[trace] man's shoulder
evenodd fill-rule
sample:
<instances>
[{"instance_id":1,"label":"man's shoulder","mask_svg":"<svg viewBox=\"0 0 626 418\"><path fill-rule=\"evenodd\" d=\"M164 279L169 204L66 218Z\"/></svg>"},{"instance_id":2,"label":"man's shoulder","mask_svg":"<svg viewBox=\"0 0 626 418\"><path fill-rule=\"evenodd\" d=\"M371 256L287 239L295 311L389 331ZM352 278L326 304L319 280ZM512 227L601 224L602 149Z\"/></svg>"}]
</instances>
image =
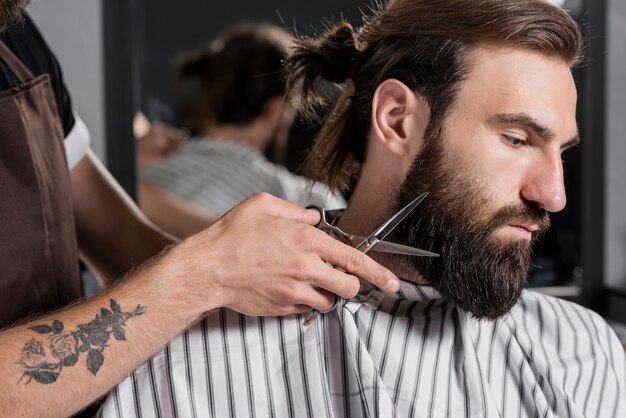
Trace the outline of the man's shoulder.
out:
<instances>
[{"instance_id":1,"label":"man's shoulder","mask_svg":"<svg viewBox=\"0 0 626 418\"><path fill-rule=\"evenodd\" d=\"M520 313L524 312L528 314L545 316L546 317L552 316L561 317L565 314L587 317L591 318L594 322L598 321L602 323L607 324L600 315L593 311L574 302L564 299L546 294L536 290L526 289L522 294L512 313Z\"/></svg>"},{"instance_id":2,"label":"man's shoulder","mask_svg":"<svg viewBox=\"0 0 626 418\"><path fill-rule=\"evenodd\" d=\"M597 313L574 302L552 296L533 290L525 290L510 315L510 319L519 324L535 324L534 330L545 332L562 332L570 329L579 336L586 335L591 340L610 338L612 331L607 322Z\"/></svg>"}]
</instances>

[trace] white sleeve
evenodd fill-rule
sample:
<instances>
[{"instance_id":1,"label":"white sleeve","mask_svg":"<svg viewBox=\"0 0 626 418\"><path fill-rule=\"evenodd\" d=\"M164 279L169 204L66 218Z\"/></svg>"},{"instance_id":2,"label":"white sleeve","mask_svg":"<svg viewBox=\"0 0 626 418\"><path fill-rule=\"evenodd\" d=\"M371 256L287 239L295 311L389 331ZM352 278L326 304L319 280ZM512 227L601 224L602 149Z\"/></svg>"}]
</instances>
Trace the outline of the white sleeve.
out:
<instances>
[{"instance_id":1,"label":"white sleeve","mask_svg":"<svg viewBox=\"0 0 626 418\"><path fill-rule=\"evenodd\" d=\"M90 144L90 133L84 121L75 112L74 114L75 123L68 135L64 138L64 143L68 167L70 172L82 159L86 154Z\"/></svg>"}]
</instances>

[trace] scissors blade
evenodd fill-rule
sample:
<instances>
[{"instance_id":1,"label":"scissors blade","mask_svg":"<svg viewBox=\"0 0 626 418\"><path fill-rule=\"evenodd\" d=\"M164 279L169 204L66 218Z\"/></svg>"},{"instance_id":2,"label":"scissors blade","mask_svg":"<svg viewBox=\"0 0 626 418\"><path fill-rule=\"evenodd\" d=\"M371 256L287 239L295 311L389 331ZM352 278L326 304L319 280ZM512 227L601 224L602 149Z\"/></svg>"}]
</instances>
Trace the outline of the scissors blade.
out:
<instances>
[{"instance_id":1,"label":"scissors blade","mask_svg":"<svg viewBox=\"0 0 626 418\"><path fill-rule=\"evenodd\" d=\"M389 253L394 254L415 256L434 257L439 257L439 254L417 248L404 245L392 242L382 241L370 249L370 251ZM356 246L362 242L367 238L360 236L350 235L346 238L351 242L353 246Z\"/></svg>"},{"instance_id":2,"label":"scissors blade","mask_svg":"<svg viewBox=\"0 0 626 418\"><path fill-rule=\"evenodd\" d=\"M375 238L381 241L401 222L425 199L429 192L424 192L419 196L394 215L376 230L373 234Z\"/></svg>"},{"instance_id":3,"label":"scissors blade","mask_svg":"<svg viewBox=\"0 0 626 418\"><path fill-rule=\"evenodd\" d=\"M372 249L390 233L401 222L425 199L429 192L424 192L411 202L395 214L384 223L368 237L355 248L360 250L365 253Z\"/></svg>"}]
</instances>

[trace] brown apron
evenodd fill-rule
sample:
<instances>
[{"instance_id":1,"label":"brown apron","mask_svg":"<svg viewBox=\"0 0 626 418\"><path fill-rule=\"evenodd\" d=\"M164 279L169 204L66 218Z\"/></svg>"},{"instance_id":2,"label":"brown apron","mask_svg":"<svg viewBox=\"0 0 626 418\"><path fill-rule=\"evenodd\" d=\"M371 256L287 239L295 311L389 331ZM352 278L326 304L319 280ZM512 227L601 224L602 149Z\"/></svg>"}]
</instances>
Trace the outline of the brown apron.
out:
<instances>
[{"instance_id":1,"label":"brown apron","mask_svg":"<svg viewBox=\"0 0 626 418\"><path fill-rule=\"evenodd\" d=\"M78 269L78 256L69 177L63 141L64 137L50 81L50 76L46 74L35 77L9 49L5 44L0 41L0 57L20 81L20 85L0 93L0 328L32 313L45 312L65 305L82 296L82 290Z\"/></svg>"}]
</instances>

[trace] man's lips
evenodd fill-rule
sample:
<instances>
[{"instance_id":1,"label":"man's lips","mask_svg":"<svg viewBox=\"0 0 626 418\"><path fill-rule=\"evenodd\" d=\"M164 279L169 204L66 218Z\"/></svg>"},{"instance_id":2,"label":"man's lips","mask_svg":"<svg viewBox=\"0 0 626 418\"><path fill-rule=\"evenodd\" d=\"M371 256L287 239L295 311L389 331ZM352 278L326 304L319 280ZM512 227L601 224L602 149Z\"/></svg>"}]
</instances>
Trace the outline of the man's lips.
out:
<instances>
[{"instance_id":1,"label":"man's lips","mask_svg":"<svg viewBox=\"0 0 626 418\"><path fill-rule=\"evenodd\" d=\"M539 231L540 229L538 225L533 223L514 222L506 224L507 229L512 232L513 232L513 236L527 240L532 240L533 235Z\"/></svg>"},{"instance_id":2,"label":"man's lips","mask_svg":"<svg viewBox=\"0 0 626 418\"><path fill-rule=\"evenodd\" d=\"M521 223L515 222L513 223L509 223L509 226L518 228L523 229L531 233L539 230L539 226L537 224L531 223Z\"/></svg>"}]
</instances>

